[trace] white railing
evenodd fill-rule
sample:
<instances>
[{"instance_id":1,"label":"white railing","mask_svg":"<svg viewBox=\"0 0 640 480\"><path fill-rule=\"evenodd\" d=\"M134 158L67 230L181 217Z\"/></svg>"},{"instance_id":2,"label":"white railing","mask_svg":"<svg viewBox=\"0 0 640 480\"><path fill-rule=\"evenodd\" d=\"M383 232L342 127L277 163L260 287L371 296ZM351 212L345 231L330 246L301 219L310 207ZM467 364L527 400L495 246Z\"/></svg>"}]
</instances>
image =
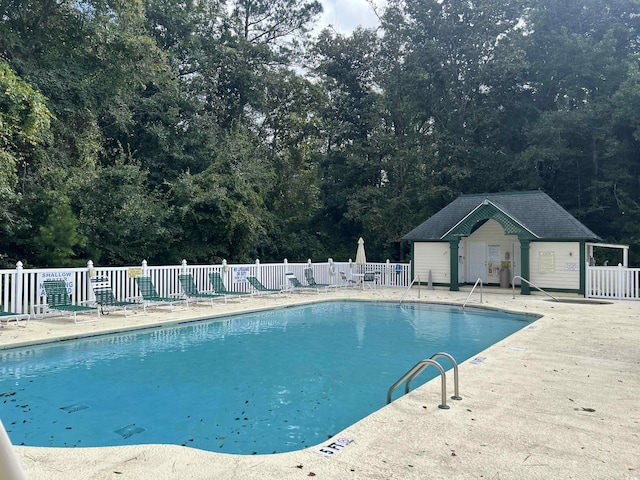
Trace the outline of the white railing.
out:
<instances>
[{"instance_id":1,"label":"white railing","mask_svg":"<svg viewBox=\"0 0 640 480\"><path fill-rule=\"evenodd\" d=\"M620 265L612 267L604 266L587 266L586 273L586 288L585 297L590 298L603 298L633 300L640 300L640 268L629 268Z\"/></svg>"},{"instance_id":2,"label":"white railing","mask_svg":"<svg viewBox=\"0 0 640 480\"><path fill-rule=\"evenodd\" d=\"M377 272L380 287L406 287L410 281L410 264L392 263L388 260L383 263L368 263L364 265L356 265L353 261L339 262L331 260L324 262L289 263L286 259L281 263L261 263L257 260L251 264L229 264L225 261L217 265L189 265L185 259L180 265L150 266L145 260L138 266L100 267L89 261L86 267L68 268L25 269L20 261L14 269L0 270L0 303L4 311L33 314L41 313L46 303L42 282L48 278L65 279L72 303L79 304L94 300L91 284L91 277L106 278L110 283L116 298L122 300L140 296L135 279L139 276L150 276L159 294L165 296L181 293L178 276L184 273L193 275L196 284L201 291L212 290L208 275L211 271L220 273L228 290L249 290L249 284L245 280L247 276L256 276L267 288L278 288L286 286L286 273L293 272L302 283L306 283L304 272L305 268L312 268L315 280L319 283L334 284L338 285L342 283L340 272L344 272L347 279L351 280L353 274L364 272Z\"/></svg>"}]
</instances>

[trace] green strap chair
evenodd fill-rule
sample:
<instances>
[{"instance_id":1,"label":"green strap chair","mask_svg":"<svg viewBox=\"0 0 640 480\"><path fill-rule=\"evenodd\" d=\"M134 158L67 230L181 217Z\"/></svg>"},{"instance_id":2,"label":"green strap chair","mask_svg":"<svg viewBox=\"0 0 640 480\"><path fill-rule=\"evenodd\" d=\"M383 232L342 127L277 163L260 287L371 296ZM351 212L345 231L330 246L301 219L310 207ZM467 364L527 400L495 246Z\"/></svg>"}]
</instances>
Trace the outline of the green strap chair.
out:
<instances>
[{"instance_id":1,"label":"green strap chair","mask_svg":"<svg viewBox=\"0 0 640 480\"><path fill-rule=\"evenodd\" d=\"M287 290L287 292L308 292L315 291L316 293L320 293L320 288L307 285L303 285L293 273L289 272L285 274L285 275L291 286Z\"/></svg>"},{"instance_id":2,"label":"green strap chair","mask_svg":"<svg viewBox=\"0 0 640 480\"><path fill-rule=\"evenodd\" d=\"M160 296L157 291L150 277L136 277L136 283L138 286L143 302L148 306L169 306L172 310L174 306L184 303L185 309L187 305L187 299L181 296L174 295L169 297Z\"/></svg>"},{"instance_id":3,"label":"green strap chair","mask_svg":"<svg viewBox=\"0 0 640 480\"><path fill-rule=\"evenodd\" d=\"M204 301L209 301L212 307L214 299L224 299L226 304L226 295L218 293L201 292L199 291L191 274L184 274L179 276L180 282L183 292L187 299L187 304L190 300L195 301L201 300Z\"/></svg>"},{"instance_id":4,"label":"green strap chair","mask_svg":"<svg viewBox=\"0 0 640 480\"><path fill-rule=\"evenodd\" d=\"M255 290L257 294L261 295L270 294L282 294L284 289L280 288L268 288L259 281L257 277L251 276L247 276L247 280L250 284Z\"/></svg>"},{"instance_id":5,"label":"green strap chair","mask_svg":"<svg viewBox=\"0 0 640 480\"><path fill-rule=\"evenodd\" d=\"M227 289L221 276L218 272L209 272L209 278L212 285L214 291L219 294L222 294L228 297L232 297L235 296L239 298L246 296L252 297L253 293L252 292L229 290Z\"/></svg>"},{"instance_id":6,"label":"green strap chair","mask_svg":"<svg viewBox=\"0 0 640 480\"><path fill-rule=\"evenodd\" d=\"M43 284L46 296L46 310L54 310L66 313L72 315L75 323L85 323L98 320L100 319L100 309L92 306L73 304L68 293L65 280L45 280ZM82 321L78 321L77 316L78 313L96 313L96 318Z\"/></svg>"},{"instance_id":7,"label":"green strap chair","mask_svg":"<svg viewBox=\"0 0 640 480\"><path fill-rule=\"evenodd\" d=\"M24 314L6 311L0 303L0 324L8 324L8 321L15 320L17 327L27 326L30 316L29 314ZM20 325L20 319L25 320L25 325Z\"/></svg>"},{"instance_id":8,"label":"green strap chair","mask_svg":"<svg viewBox=\"0 0 640 480\"><path fill-rule=\"evenodd\" d=\"M328 288L333 286L335 286L330 284L318 283L316 282L313 274L313 270L310 268L306 268L304 271L305 277L309 286L317 288L322 288L326 290L324 291L328 291Z\"/></svg>"},{"instance_id":9,"label":"green strap chair","mask_svg":"<svg viewBox=\"0 0 640 480\"><path fill-rule=\"evenodd\" d=\"M142 302L126 300L118 300L115 296L107 278L92 278L91 281L96 303L100 308L101 314L106 314L113 310L122 309L126 317L127 315L127 309L134 309L142 307L145 314L146 314L146 305Z\"/></svg>"}]
</instances>

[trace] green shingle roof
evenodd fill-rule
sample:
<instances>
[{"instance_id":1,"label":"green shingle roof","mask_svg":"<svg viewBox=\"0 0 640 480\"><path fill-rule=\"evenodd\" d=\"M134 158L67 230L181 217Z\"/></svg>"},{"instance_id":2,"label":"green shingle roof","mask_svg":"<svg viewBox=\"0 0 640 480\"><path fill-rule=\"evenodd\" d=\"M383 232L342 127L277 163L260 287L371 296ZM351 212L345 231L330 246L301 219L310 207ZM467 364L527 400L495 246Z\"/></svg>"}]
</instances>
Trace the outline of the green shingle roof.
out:
<instances>
[{"instance_id":1,"label":"green shingle roof","mask_svg":"<svg viewBox=\"0 0 640 480\"><path fill-rule=\"evenodd\" d=\"M570 240L601 241L600 237L591 231L546 194L540 191L462 195L444 208L404 236L403 240L416 241L427 241L442 240L466 219L468 215L485 204L492 205L498 209L504 220L506 215L509 224L516 223L531 234L537 239Z\"/></svg>"}]
</instances>

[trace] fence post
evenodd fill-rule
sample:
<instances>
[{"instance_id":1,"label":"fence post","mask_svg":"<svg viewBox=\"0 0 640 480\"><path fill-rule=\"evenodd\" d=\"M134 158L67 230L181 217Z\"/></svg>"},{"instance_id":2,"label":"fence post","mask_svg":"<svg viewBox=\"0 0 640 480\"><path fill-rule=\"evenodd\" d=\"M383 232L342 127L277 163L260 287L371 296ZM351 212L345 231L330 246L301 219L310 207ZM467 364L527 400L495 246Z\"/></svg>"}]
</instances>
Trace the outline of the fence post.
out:
<instances>
[{"instance_id":1,"label":"fence post","mask_svg":"<svg viewBox=\"0 0 640 480\"><path fill-rule=\"evenodd\" d=\"M261 282L262 276L262 274L260 266L260 261L261 260L257 259L255 261L255 270L254 274Z\"/></svg>"},{"instance_id":2,"label":"fence post","mask_svg":"<svg viewBox=\"0 0 640 480\"><path fill-rule=\"evenodd\" d=\"M13 292L9 307L9 311L13 311L17 313L23 313L23 270L23 263L19 260L16 265L16 276L14 284L12 290Z\"/></svg>"},{"instance_id":3,"label":"fence post","mask_svg":"<svg viewBox=\"0 0 640 480\"><path fill-rule=\"evenodd\" d=\"M228 277L229 267L226 259L223 259L222 262L222 272L223 278L224 278ZM228 283L230 286L229 288L231 289L231 283Z\"/></svg>"},{"instance_id":4,"label":"fence post","mask_svg":"<svg viewBox=\"0 0 640 480\"><path fill-rule=\"evenodd\" d=\"M91 283L91 279L95 277L95 271L93 261L88 259L87 264L87 276L86 289L85 298L90 301L94 301L95 297Z\"/></svg>"},{"instance_id":5,"label":"fence post","mask_svg":"<svg viewBox=\"0 0 640 480\"><path fill-rule=\"evenodd\" d=\"M335 264L333 258L329 257L327 262L328 264L328 272L330 280L329 281L330 284L335 285L339 283L339 281L336 281L336 273L337 275Z\"/></svg>"},{"instance_id":6,"label":"fence post","mask_svg":"<svg viewBox=\"0 0 640 480\"><path fill-rule=\"evenodd\" d=\"M283 275L281 278L281 285L287 285L288 281L287 280L286 274L288 273L288 260L285 258L283 261L284 270Z\"/></svg>"},{"instance_id":7,"label":"fence post","mask_svg":"<svg viewBox=\"0 0 640 480\"><path fill-rule=\"evenodd\" d=\"M387 259L386 262L384 276L385 277L384 281L384 285L387 286L391 286L391 282L390 280L392 268L389 259Z\"/></svg>"},{"instance_id":8,"label":"fence post","mask_svg":"<svg viewBox=\"0 0 640 480\"><path fill-rule=\"evenodd\" d=\"M622 264L619 263L617 271L616 299L623 299L626 292L626 288L624 280Z\"/></svg>"},{"instance_id":9,"label":"fence post","mask_svg":"<svg viewBox=\"0 0 640 480\"><path fill-rule=\"evenodd\" d=\"M183 259L181 263L181 273L184 275L188 274L187 273L187 263L186 259Z\"/></svg>"}]
</instances>

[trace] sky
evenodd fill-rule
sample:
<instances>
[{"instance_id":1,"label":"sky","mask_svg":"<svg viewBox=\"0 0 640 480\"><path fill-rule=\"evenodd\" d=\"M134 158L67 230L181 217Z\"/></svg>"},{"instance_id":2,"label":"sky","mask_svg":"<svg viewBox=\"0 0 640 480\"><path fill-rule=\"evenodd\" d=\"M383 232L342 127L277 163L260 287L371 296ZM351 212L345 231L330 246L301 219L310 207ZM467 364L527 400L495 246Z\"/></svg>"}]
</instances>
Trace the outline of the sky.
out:
<instances>
[{"instance_id":1,"label":"sky","mask_svg":"<svg viewBox=\"0 0 640 480\"><path fill-rule=\"evenodd\" d=\"M337 32L343 34L348 35L359 26L366 27L373 27L378 25L378 21L371 7L366 0L320 0L323 6L324 11L318 25L320 29L331 24Z\"/></svg>"}]
</instances>

